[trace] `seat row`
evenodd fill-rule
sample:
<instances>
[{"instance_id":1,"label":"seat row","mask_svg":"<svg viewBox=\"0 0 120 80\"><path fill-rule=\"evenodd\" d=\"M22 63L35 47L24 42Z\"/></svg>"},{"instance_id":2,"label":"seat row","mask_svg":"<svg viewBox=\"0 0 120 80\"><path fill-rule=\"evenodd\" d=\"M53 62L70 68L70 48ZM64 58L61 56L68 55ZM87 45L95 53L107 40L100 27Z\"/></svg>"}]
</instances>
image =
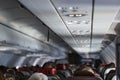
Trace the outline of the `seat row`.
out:
<instances>
[{"instance_id":1,"label":"seat row","mask_svg":"<svg viewBox=\"0 0 120 80\"><path fill-rule=\"evenodd\" d=\"M22 67L15 69L17 68L7 68L2 66L1 68L0 66L0 73L1 71L0 77L1 75L0 79L1 78L0 80L29 80L29 78L33 75L40 73L41 76L41 73L47 76L48 78L48 80L102 80L102 78L89 66L84 66L86 65L82 66L84 65L81 66L67 67L66 64L58 64L57 66L53 68L41 67L31 66L33 67Z\"/></svg>"}]
</instances>

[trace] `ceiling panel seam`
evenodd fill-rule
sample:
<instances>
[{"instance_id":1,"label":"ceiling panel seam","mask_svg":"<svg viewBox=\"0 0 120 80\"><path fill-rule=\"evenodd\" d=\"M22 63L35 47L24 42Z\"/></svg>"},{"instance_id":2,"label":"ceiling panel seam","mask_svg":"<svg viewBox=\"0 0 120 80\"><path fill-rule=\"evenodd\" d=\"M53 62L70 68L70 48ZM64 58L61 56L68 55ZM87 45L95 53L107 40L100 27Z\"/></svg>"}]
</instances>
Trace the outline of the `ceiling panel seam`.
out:
<instances>
[{"instance_id":1,"label":"ceiling panel seam","mask_svg":"<svg viewBox=\"0 0 120 80\"><path fill-rule=\"evenodd\" d=\"M95 0L92 0L92 9L91 22L91 28L90 41L90 50L91 52L92 44L92 40L93 32L93 28L94 16L94 10L95 4Z\"/></svg>"}]
</instances>

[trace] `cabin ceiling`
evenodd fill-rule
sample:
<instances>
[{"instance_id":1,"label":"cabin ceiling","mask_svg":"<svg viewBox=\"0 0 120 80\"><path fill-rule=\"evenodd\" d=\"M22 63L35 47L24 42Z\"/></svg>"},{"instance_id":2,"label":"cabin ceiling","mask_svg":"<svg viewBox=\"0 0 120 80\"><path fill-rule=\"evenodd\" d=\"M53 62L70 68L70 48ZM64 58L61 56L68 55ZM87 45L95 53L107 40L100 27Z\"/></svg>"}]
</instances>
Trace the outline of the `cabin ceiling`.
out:
<instances>
[{"instance_id":1,"label":"cabin ceiling","mask_svg":"<svg viewBox=\"0 0 120 80\"><path fill-rule=\"evenodd\" d=\"M119 8L120 10L120 1L118 0L0 0L0 21L1 25L7 26L9 28L16 31L35 39L36 40L41 42L47 46L48 45L54 45L56 48L56 43L61 47L57 47L57 48L62 49L68 47L68 45L72 47L74 50L80 54L83 53L91 53L100 51L103 46L102 42L105 41L106 35L106 34L112 34L112 36L110 35L110 38L117 33L113 29L120 23L119 12L120 14ZM36 41L34 45L32 48L35 47L35 49L39 50L41 48L41 44L39 45L38 46ZM48 31L49 27L51 29L50 34L51 34L49 42L47 41ZM22 44L28 45L28 43L25 43L21 41ZM54 35L53 30L57 35ZM58 34L62 39L59 39ZM69 46L68 50L72 49ZM30 47L31 49L31 46L27 46ZM47 25L48 27L45 26ZM65 42L62 41L64 40ZM49 47L48 50L49 52Z\"/></svg>"},{"instance_id":2,"label":"cabin ceiling","mask_svg":"<svg viewBox=\"0 0 120 80\"><path fill-rule=\"evenodd\" d=\"M119 12L120 6L120 0L19 0L23 5L35 15L43 22L49 27L56 33L67 43L76 51L79 53L86 53L100 51L103 45L101 44L104 38L105 34L115 34L114 30L108 30L112 27L110 26L114 27L116 26L111 24L115 23L117 23L116 24L120 22L119 20L116 20L117 13Z\"/></svg>"},{"instance_id":3,"label":"cabin ceiling","mask_svg":"<svg viewBox=\"0 0 120 80\"><path fill-rule=\"evenodd\" d=\"M120 28L119 30L120 22L120 1L118 0L0 0L0 52L0 56L1 60L0 63L3 63L4 59L6 59L4 63L6 65L7 61L8 62L10 66L11 64L20 66L24 62L25 64L29 62L31 64L35 65L38 63L42 64L47 61L58 59L66 58L66 51L72 51L72 48L73 49L80 54L83 53L96 53L101 50L101 47L108 45L114 38L116 33L120 35ZM97 58L97 56L93 54L90 55L86 54L85 58L91 57ZM14 61L18 62L14 64L13 61ZM48 37L48 33L49 35L50 33L49 38ZM106 42L109 41L110 39L110 42Z\"/></svg>"},{"instance_id":4,"label":"cabin ceiling","mask_svg":"<svg viewBox=\"0 0 120 80\"><path fill-rule=\"evenodd\" d=\"M67 44L58 36L41 22L38 18L25 8L21 7L20 3L16 0L0 0L0 53L7 53L22 54L20 55L25 54L25 55L30 52L34 54L35 53L40 55L41 56L43 54L47 54L48 56L52 56L54 58L56 56L60 57L58 58L65 57L65 52L67 52L67 50L72 50L72 48ZM49 38L48 36L49 33Z\"/></svg>"}]
</instances>

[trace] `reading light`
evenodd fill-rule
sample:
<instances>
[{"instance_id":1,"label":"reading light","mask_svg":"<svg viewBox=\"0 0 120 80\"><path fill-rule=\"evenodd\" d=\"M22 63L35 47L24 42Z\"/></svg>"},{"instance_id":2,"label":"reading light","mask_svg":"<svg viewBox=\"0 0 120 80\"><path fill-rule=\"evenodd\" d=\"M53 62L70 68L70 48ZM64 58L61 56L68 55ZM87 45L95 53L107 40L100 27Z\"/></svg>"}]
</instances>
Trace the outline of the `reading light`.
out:
<instances>
[{"instance_id":1,"label":"reading light","mask_svg":"<svg viewBox=\"0 0 120 80\"><path fill-rule=\"evenodd\" d=\"M80 21L66 21L66 24L80 24L82 22Z\"/></svg>"},{"instance_id":2,"label":"reading light","mask_svg":"<svg viewBox=\"0 0 120 80\"><path fill-rule=\"evenodd\" d=\"M70 10L73 10L73 7L69 7Z\"/></svg>"},{"instance_id":3,"label":"reading light","mask_svg":"<svg viewBox=\"0 0 120 80\"><path fill-rule=\"evenodd\" d=\"M68 8L62 7L58 7L58 11L59 10L63 13L68 11L66 9Z\"/></svg>"},{"instance_id":4,"label":"reading light","mask_svg":"<svg viewBox=\"0 0 120 80\"><path fill-rule=\"evenodd\" d=\"M67 24L73 24L73 21L66 21Z\"/></svg>"},{"instance_id":5,"label":"reading light","mask_svg":"<svg viewBox=\"0 0 120 80\"><path fill-rule=\"evenodd\" d=\"M85 14L81 14L78 13L74 14L68 14L64 16L73 17L82 17L87 15Z\"/></svg>"},{"instance_id":6,"label":"reading light","mask_svg":"<svg viewBox=\"0 0 120 80\"><path fill-rule=\"evenodd\" d=\"M69 17L74 17L76 15L72 14L68 14Z\"/></svg>"},{"instance_id":7,"label":"reading light","mask_svg":"<svg viewBox=\"0 0 120 80\"><path fill-rule=\"evenodd\" d=\"M62 10L62 7L58 7L58 10Z\"/></svg>"},{"instance_id":8,"label":"reading light","mask_svg":"<svg viewBox=\"0 0 120 80\"><path fill-rule=\"evenodd\" d=\"M83 14L77 14L74 16L79 17L83 16L81 15Z\"/></svg>"},{"instance_id":9,"label":"reading light","mask_svg":"<svg viewBox=\"0 0 120 80\"><path fill-rule=\"evenodd\" d=\"M76 12L78 9L78 7L69 7L70 10L72 10L72 12Z\"/></svg>"},{"instance_id":10,"label":"reading light","mask_svg":"<svg viewBox=\"0 0 120 80\"><path fill-rule=\"evenodd\" d=\"M90 22L88 21L84 21L86 20L80 22L83 22L81 23L87 24Z\"/></svg>"}]
</instances>

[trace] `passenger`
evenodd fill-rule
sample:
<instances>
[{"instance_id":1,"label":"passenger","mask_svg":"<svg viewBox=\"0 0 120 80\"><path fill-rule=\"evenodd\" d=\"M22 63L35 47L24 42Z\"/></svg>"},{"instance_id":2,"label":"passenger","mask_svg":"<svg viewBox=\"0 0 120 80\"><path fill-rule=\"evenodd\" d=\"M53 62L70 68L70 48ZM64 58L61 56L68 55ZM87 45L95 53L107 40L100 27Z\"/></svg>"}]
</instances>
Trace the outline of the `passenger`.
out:
<instances>
[{"instance_id":1,"label":"passenger","mask_svg":"<svg viewBox=\"0 0 120 80\"><path fill-rule=\"evenodd\" d=\"M6 72L8 68L4 66L1 65L0 68L0 72L5 73Z\"/></svg>"},{"instance_id":2,"label":"passenger","mask_svg":"<svg viewBox=\"0 0 120 80\"><path fill-rule=\"evenodd\" d=\"M0 71L0 80L5 80L4 77L4 76Z\"/></svg>"},{"instance_id":3,"label":"passenger","mask_svg":"<svg viewBox=\"0 0 120 80\"><path fill-rule=\"evenodd\" d=\"M107 63L106 67L115 67L115 64L112 62L108 64Z\"/></svg>"},{"instance_id":4,"label":"passenger","mask_svg":"<svg viewBox=\"0 0 120 80\"><path fill-rule=\"evenodd\" d=\"M31 76L28 80L48 80L48 78L45 74L41 73L35 73L32 75Z\"/></svg>"},{"instance_id":5,"label":"passenger","mask_svg":"<svg viewBox=\"0 0 120 80\"><path fill-rule=\"evenodd\" d=\"M88 66L84 65L83 64L80 68L75 71L74 76L94 76L94 72L92 68Z\"/></svg>"},{"instance_id":6,"label":"passenger","mask_svg":"<svg viewBox=\"0 0 120 80\"><path fill-rule=\"evenodd\" d=\"M67 68L66 64L57 64L56 67L57 65L57 70L66 70Z\"/></svg>"},{"instance_id":7,"label":"passenger","mask_svg":"<svg viewBox=\"0 0 120 80\"><path fill-rule=\"evenodd\" d=\"M34 67L39 68L40 68L40 66L38 64Z\"/></svg>"},{"instance_id":8,"label":"passenger","mask_svg":"<svg viewBox=\"0 0 120 80\"><path fill-rule=\"evenodd\" d=\"M69 68L73 68L77 66L76 64L69 64Z\"/></svg>"},{"instance_id":9,"label":"passenger","mask_svg":"<svg viewBox=\"0 0 120 80\"><path fill-rule=\"evenodd\" d=\"M56 68L56 64L53 62L48 62L44 64L43 67L44 68Z\"/></svg>"},{"instance_id":10,"label":"passenger","mask_svg":"<svg viewBox=\"0 0 120 80\"><path fill-rule=\"evenodd\" d=\"M79 70L79 66L75 64L70 64L68 68L70 71L71 69L72 74L74 74L74 73L78 68Z\"/></svg>"}]
</instances>

